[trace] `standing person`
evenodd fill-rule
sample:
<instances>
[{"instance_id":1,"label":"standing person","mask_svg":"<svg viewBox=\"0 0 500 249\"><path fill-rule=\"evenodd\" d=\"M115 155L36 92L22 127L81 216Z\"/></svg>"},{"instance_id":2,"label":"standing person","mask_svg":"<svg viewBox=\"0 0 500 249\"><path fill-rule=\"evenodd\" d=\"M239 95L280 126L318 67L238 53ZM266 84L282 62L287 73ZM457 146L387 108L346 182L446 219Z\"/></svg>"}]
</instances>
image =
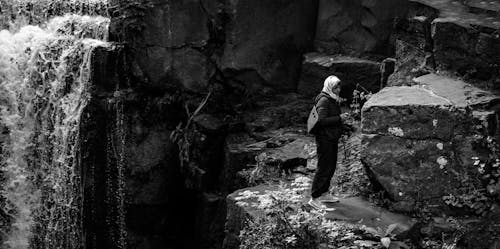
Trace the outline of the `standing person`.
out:
<instances>
[{"instance_id":1,"label":"standing person","mask_svg":"<svg viewBox=\"0 0 500 249\"><path fill-rule=\"evenodd\" d=\"M321 92L316 98L316 108L318 115L317 130L315 134L317 149L317 155L318 159L316 172L313 181L311 189L311 198L308 203L315 209L327 209L323 202L337 202L340 200L329 193L330 181L334 174L336 168L338 147L338 141L341 136L342 130L342 121L340 116L341 112L340 107L341 98L339 97L340 89L340 79L333 74L325 79L323 88Z\"/></svg>"}]
</instances>

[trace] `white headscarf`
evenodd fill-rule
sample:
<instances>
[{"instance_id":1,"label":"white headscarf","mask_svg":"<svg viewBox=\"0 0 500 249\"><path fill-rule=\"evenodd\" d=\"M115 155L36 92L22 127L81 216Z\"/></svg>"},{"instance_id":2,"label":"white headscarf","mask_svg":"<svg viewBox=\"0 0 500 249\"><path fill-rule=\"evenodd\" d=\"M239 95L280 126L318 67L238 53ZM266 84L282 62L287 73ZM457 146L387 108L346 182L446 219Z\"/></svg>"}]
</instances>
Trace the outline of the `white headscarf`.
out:
<instances>
[{"instance_id":1,"label":"white headscarf","mask_svg":"<svg viewBox=\"0 0 500 249\"><path fill-rule=\"evenodd\" d=\"M341 101L341 99L338 95L333 92L333 89L339 87L340 80L337 76L333 75L327 77L324 82L324 86L322 90L322 91L326 93L331 97L339 102Z\"/></svg>"}]
</instances>

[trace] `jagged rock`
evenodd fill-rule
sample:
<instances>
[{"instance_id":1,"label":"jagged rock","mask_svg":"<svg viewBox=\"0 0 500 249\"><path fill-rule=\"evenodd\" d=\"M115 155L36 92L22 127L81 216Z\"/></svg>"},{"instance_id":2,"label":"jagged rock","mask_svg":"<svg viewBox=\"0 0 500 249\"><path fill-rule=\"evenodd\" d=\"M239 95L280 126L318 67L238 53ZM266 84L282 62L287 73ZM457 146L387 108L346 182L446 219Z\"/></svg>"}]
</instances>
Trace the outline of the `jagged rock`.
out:
<instances>
[{"instance_id":1,"label":"jagged rock","mask_svg":"<svg viewBox=\"0 0 500 249\"><path fill-rule=\"evenodd\" d=\"M432 38L434 42L434 55L437 68L456 71L463 75L468 74L484 80L490 79L495 74L497 69L495 65L500 64L500 34L492 32L500 27L500 17L496 20L481 20L472 16L470 22L466 24L456 21L464 17L455 18L449 17L445 18L437 18L432 23ZM471 25L480 25L484 27L482 30ZM495 23L497 25L489 25Z\"/></svg>"},{"instance_id":2,"label":"jagged rock","mask_svg":"<svg viewBox=\"0 0 500 249\"><path fill-rule=\"evenodd\" d=\"M306 0L288 0L284 1L264 0L239 0L230 2L225 6L228 17L226 25L224 51L221 60L221 70L254 70L269 84L276 88L290 90L294 89L300 67L301 54L311 46L314 38L314 28L316 20L317 0L312 1Z\"/></svg>"},{"instance_id":3,"label":"jagged rock","mask_svg":"<svg viewBox=\"0 0 500 249\"><path fill-rule=\"evenodd\" d=\"M315 50L329 54L344 53L357 56L367 53L389 54L389 49L387 42L392 31L392 24L396 16L403 12L406 1L387 0L379 1L365 1L358 0L354 1L344 0L321 0L319 4L319 9L315 41Z\"/></svg>"},{"instance_id":4,"label":"jagged rock","mask_svg":"<svg viewBox=\"0 0 500 249\"><path fill-rule=\"evenodd\" d=\"M309 97L314 97L321 91L325 78L332 74L338 76L343 82L341 96L348 98L352 96L352 92L356 87L357 83L366 89L373 92L380 90L381 70L381 64L377 62L358 58L342 56L333 56L317 53L310 53L305 55L305 57L302 68L302 72L298 87L298 92Z\"/></svg>"},{"instance_id":5,"label":"jagged rock","mask_svg":"<svg viewBox=\"0 0 500 249\"><path fill-rule=\"evenodd\" d=\"M261 132L267 130L279 129L284 127L297 126L305 124L310 110L313 104L313 99L307 98L295 93L292 93L283 95L281 94L273 95L272 97L254 101L254 108L247 109L245 115L243 118L248 127L251 131Z\"/></svg>"},{"instance_id":6,"label":"jagged rock","mask_svg":"<svg viewBox=\"0 0 500 249\"><path fill-rule=\"evenodd\" d=\"M406 16L398 21L396 27L396 31L394 35L395 43L396 72L389 77L389 86L402 85L406 85L411 84L412 77L417 77L421 75L430 68L434 68L432 52L431 27L431 23L439 14L438 10L414 1L409 1L408 10Z\"/></svg>"},{"instance_id":7,"label":"jagged rock","mask_svg":"<svg viewBox=\"0 0 500 249\"><path fill-rule=\"evenodd\" d=\"M500 15L491 12L497 8L485 6L489 10L480 14L474 13L468 5L473 1L465 3L449 0L434 1L428 0L410 0L407 15L397 24L396 44L397 72L390 78L390 85L401 85L408 84L412 77L417 77L436 69L441 70L446 70L482 80L493 80L497 77L500 51L498 29L500 25ZM472 5L485 5L478 2Z\"/></svg>"},{"instance_id":8,"label":"jagged rock","mask_svg":"<svg viewBox=\"0 0 500 249\"><path fill-rule=\"evenodd\" d=\"M305 135L303 128L288 128L258 133L254 134L253 138L244 133L232 134L227 137L226 142L224 170L221 182L224 182L225 188L228 192L232 192L238 189L247 187L251 185L255 185L255 182L272 181L279 179L282 174L288 173L292 173L294 168L301 166L307 167L307 160L315 158L315 143L313 138ZM252 177L254 182L249 182L249 173L254 170L258 163L263 167L260 173Z\"/></svg>"}]
</instances>

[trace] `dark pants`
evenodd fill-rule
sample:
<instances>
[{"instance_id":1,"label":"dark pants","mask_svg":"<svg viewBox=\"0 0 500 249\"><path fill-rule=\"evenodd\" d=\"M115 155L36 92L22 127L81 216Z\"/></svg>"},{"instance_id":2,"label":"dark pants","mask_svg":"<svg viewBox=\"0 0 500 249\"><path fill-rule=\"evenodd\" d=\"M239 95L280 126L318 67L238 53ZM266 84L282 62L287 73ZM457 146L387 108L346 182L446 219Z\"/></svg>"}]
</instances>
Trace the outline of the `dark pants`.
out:
<instances>
[{"instance_id":1,"label":"dark pants","mask_svg":"<svg viewBox=\"0 0 500 249\"><path fill-rule=\"evenodd\" d=\"M331 178L333 177L336 168L338 147L338 139L333 140L323 136L316 136L317 152L318 161L317 166L316 172L313 181L311 191L311 196L314 198L320 197L323 194L329 190Z\"/></svg>"}]
</instances>

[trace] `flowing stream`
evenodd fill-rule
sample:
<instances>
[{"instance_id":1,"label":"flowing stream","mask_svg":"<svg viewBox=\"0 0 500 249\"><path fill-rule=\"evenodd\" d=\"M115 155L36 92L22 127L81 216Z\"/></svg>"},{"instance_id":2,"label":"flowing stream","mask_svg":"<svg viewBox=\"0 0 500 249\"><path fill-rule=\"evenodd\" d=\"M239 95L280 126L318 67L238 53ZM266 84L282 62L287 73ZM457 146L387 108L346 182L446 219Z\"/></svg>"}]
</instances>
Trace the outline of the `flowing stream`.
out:
<instances>
[{"instance_id":1,"label":"flowing stream","mask_svg":"<svg viewBox=\"0 0 500 249\"><path fill-rule=\"evenodd\" d=\"M106 42L109 19L101 16L89 16L69 14L52 18L46 22L40 21L49 18L54 13L47 13L35 22L20 18L15 20L24 20L24 24L10 23L11 30L0 30L0 131L3 126L9 133L3 142L0 156L2 173L2 208L9 218L10 227L2 229L4 235L2 248L85 248L82 222L82 192L79 156L80 122L83 112L91 97L90 93L91 61L93 50L98 47L111 46ZM75 5L74 10L78 13L97 12L87 5ZM36 1L24 1L32 3L31 7L15 11L15 6L10 6L9 12L36 11ZM27 23L33 23L38 26L23 25ZM25 15L32 19L35 15ZM12 1L17 4L23 1ZM40 4L49 1L39 1Z\"/></svg>"}]
</instances>

